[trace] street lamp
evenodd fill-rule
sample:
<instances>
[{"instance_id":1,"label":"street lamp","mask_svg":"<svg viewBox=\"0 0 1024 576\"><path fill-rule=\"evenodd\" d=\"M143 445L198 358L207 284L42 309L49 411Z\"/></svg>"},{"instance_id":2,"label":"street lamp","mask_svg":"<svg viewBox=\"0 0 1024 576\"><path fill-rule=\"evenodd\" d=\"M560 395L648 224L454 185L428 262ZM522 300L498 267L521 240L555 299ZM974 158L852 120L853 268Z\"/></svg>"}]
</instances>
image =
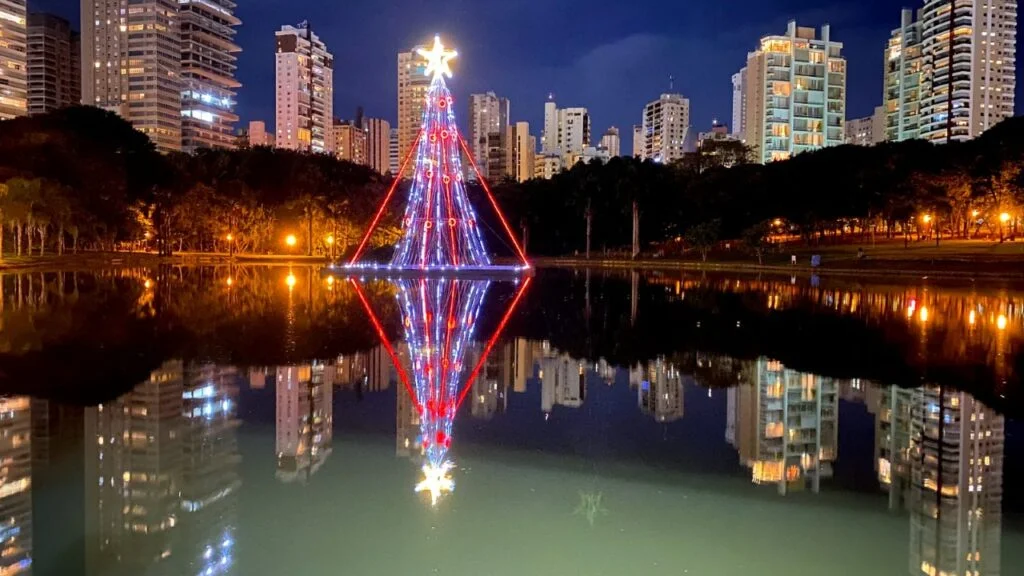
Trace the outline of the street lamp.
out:
<instances>
[{"instance_id":1,"label":"street lamp","mask_svg":"<svg viewBox=\"0 0 1024 576\"><path fill-rule=\"evenodd\" d=\"M1000 224L1000 242L1004 241L1004 225L1010 221L1010 214L1006 212L1002 212L999 216Z\"/></svg>"},{"instance_id":2,"label":"street lamp","mask_svg":"<svg viewBox=\"0 0 1024 576\"><path fill-rule=\"evenodd\" d=\"M285 242L288 247L292 248L296 246L297 242L296 236L294 234L290 234L285 237Z\"/></svg>"},{"instance_id":3,"label":"street lamp","mask_svg":"<svg viewBox=\"0 0 1024 576\"><path fill-rule=\"evenodd\" d=\"M234 245L234 238L233 234L229 232L226 236L226 239L229 245L229 257L233 257Z\"/></svg>"},{"instance_id":4,"label":"street lamp","mask_svg":"<svg viewBox=\"0 0 1024 576\"><path fill-rule=\"evenodd\" d=\"M922 217L923 222L927 224L931 222L932 216L929 214L924 214Z\"/></svg>"},{"instance_id":5,"label":"street lamp","mask_svg":"<svg viewBox=\"0 0 1024 576\"><path fill-rule=\"evenodd\" d=\"M290 290L294 287L297 281L296 278L293 273L289 272L288 276L286 278L286 284Z\"/></svg>"},{"instance_id":6,"label":"street lamp","mask_svg":"<svg viewBox=\"0 0 1024 576\"><path fill-rule=\"evenodd\" d=\"M979 210L975 209L976 210L972 210L972 217L976 218L978 217L980 213Z\"/></svg>"},{"instance_id":7,"label":"street lamp","mask_svg":"<svg viewBox=\"0 0 1024 576\"><path fill-rule=\"evenodd\" d=\"M333 262L334 258L334 248L335 240L333 235L328 235L325 242L329 245L330 249L330 258Z\"/></svg>"}]
</instances>

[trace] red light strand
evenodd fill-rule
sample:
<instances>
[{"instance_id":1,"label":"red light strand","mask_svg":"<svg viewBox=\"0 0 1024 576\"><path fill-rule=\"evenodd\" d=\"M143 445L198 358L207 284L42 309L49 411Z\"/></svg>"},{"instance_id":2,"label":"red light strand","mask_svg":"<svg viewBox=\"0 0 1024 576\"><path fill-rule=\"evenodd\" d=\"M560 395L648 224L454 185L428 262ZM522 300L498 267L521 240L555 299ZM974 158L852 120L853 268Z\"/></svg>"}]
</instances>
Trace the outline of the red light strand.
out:
<instances>
[{"instance_id":1,"label":"red light strand","mask_svg":"<svg viewBox=\"0 0 1024 576\"><path fill-rule=\"evenodd\" d=\"M529 264L524 252L518 242L495 199L485 179L482 177L471 152L461 134L459 134L459 141L476 175L478 180L482 185L492 206L499 218L505 230L513 244L523 264L527 265Z\"/></svg>"},{"instance_id":2,"label":"red light strand","mask_svg":"<svg viewBox=\"0 0 1024 576\"><path fill-rule=\"evenodd\" d=\"M360 300L368 314L374 327L393 363L400 379L411 399L419 410L421 406L419 401L409 381L408 376L401 366L396 354L380 323L372 309L359 284L356 280L350 278L349 280L353 285Z\"/></svg>"},{"instance_id":3,"label":"red light strand","mask_svg":"<svg viewBox=\"0 0 1024 576\"><path fill-rule=\"evenodd\" d=\"M527 276L504 316L487 344L476 365L470 375L456 403L455 409L456 413L468 394L484 363L511 316L533 278Z\"/></svg>"},{"instance_id":4,"label":"red light strand","mask_svg":"<svg viewBox=\"0 0 1024 576\"><path fill-rule=\"evenodd\" d=\"M391 186L362 240L356 252L348 264L355 264L365 248L368 241L376 227L401 179L407 165L417 148L419 141L423 134L422 128L401 165L398 174L394 175L394 181Z\"/></svg>"}]
</instances>

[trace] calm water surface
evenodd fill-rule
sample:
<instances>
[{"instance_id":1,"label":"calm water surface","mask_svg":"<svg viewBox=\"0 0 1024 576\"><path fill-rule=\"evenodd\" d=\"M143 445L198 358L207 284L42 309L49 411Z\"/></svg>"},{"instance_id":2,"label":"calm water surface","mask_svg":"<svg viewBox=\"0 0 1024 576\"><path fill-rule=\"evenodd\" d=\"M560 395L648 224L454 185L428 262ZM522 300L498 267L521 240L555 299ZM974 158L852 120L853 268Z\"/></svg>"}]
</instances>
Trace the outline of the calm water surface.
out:
<instances>
[{"instance_id":1,"label":"calm water surface","mask_svg":"<svg viewBox=\"0 0 1024 576\"><path fill-rule=\"evenodd\" d=\"M747 575L885 574L983 576L1024 574L1024 456L1021 388L1024 287L928 281L874 284L847 279L543 271L530 281L328 279L318 270L296 267L195 267L2 275L0 279L0 574L109 575L449 574L454 575Z\"/></svg>"}]
</instances>

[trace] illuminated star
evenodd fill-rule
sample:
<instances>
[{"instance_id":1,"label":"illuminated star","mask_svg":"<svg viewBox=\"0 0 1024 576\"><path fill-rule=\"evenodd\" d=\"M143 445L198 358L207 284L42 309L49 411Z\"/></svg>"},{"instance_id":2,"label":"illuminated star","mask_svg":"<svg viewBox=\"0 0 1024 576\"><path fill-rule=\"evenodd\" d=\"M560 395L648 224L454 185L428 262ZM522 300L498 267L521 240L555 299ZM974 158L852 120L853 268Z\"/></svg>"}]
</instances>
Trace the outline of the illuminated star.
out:
<instances>
[{"instance_id":1,"label":"illuminated star","mask_svg":"<svg viewBox=\"0 0 1024 576\"><path fill-rule=\"evenodd\" d=\"M440 40L439 36L435 36L433 47L429 50L421 49L417 50L418 55L427 59L427 66L425 70L425 76L433 76L435 80L439 76L453 77L449 65L449 61L457 56L457 52L453 50L446 50Z\"/></svg>"},{"instance_id":2,"label":"illuminated star","mask_svg":"<svg viewBox=\"0 0 1024 576\"><path fill-rule=\"evenodd\" d=\"M436 466L428 463L421 467L425 477L415 486L415 492L429 492L431 497L431 505L435 506L443 493L450 492L454 490L454 482L448 473L453 466L452 462L446 461L441 464Z\"/></svg>"}]
</instances>

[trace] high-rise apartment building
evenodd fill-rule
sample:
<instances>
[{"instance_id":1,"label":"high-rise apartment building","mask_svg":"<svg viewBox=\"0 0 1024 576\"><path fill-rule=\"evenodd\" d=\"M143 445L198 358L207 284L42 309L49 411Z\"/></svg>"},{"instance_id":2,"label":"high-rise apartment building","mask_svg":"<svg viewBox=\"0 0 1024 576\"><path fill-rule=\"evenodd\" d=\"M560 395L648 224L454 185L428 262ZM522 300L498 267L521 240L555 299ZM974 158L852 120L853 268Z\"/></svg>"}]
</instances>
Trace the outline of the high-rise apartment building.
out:
<instances>
[{"instance_id":1,"label":"high-rise apartment building","mask_svg":"<svg viewBox=\"0 0 1024 576\"><path fill-rule=\"evenodd\" d=\"M396 128L391 128L389 132L388 164L390 173L396 177L402 177L398 173L400 167L399 152L399 130Z\"/></svg>"},{"instance_id":2,"label":"high-rise apartment building","mask_svg":"<svg viewBox=\"0 0 1024 576\"><path fill-rule=\"evenodd\" d=\"M586 397L586 364L565 354L561 354L550 349L538 362L540 366L539 375L541 382L541 409L546 414L550 414L556 404L572 408L578 408L582 406Z\"/></svg>"},{"instance_id":3,"label":"high-rise apartment building","mask_svg":"<svg viewBox=\"0 0 1024 576\"><path fill-rule=\"evenodd\" d=\"M366 133L366 164L382 175L390 170L389 162L390 158L390 124L386 120L375 118L364 118L363 127Z\"/></svg>"},{"instance_id":4,"label":"high-rise apartment building","mask_svg":"<svg viewBox=\"0 0 1024 576\"><path fill-rule=\"evenodd\" d=\"M920 136L931 141L961 140L972 139L1014 113L1017 11L1017 0L987 0L983 2L968 2L961 0L925 0L919 15L921 22L923 70ZM951 38L949 32L952 27L955 31Z\"/></svg>"},{"instance_id":5,"label":"high-rise apartment building","mask_svg":"<svg viewBox=\"0 0 1024 576\"><path fill-rule=\"evenodd\" d=\"M546 153L553 153L558 151L558 110L553 94L549 94L548 98L545 102L544 107L544 122L541 137L541 152Z\"/></svg>"},{"instance_id":6,"label":"high-rise apartment building","mask_svg":"<svg viewBox=\"0 0 1024 576\"><path fill-rule=\"evenodd\" d=\"M27 19L26 0L0 0L0 68L3 72L3 78L0 82L0 120L10 119L28 114L27 55Z\"/></svg>"},{"instance_id":7,"label":"high-rise apartment building","mask_svg":"<svg viewBox=\"0 0 1024 576\"><path fill-rule=\"evenodd\" d=\"M584 148L590 146L591 138L591 126L589 114L586 108L581 107L565 108L559 109L550 95L544 109L544 132L542 136L542 152L546 154L558 154L562 156L562 165L571 165L574 157L582 156Z\"/></svg>"},{"instance_id":8,"label":"high-rise apartment building","mask_svg":"<svg viewBox=\"0 0 1024 576\"><path fill-rule=\"evenodd\" d=\"M363 128L351 122L335 119L333 129L335 141L335 154L338 159L348 161L362 165L367 165L366 151L367 143L367 135Z\"/></svg>"},{"instance_id":9,"label":"high-rise apartment building","mask_svg":"<svg viewBox=\"0 0 1024 576\"><path fill-rule=\"evenodd\" d=\"M182 150L189 152L204 148L234 148L234 125L239 119L235 113L236 91L242 84L235 79L237 54L242 50L234 41L235 29L242 22L232 13L237 6L233 0L178 0L181 41L181 98Z\"/></svg>"},{"instance_id":10,"label":"high-rise apartment building","mask_svg":"<svg viewBox=\"0 0 1024 576\"><path fill-rule=\"evenodd\" d=\"M745 140L744 134L746 115L746 97L747 69L743 68L732 76L732 122L731 120L732 135L739 140Z\"/></svg>"},{"instance_id":11,"label":"high-rise apartment building","mask_svg":"<svg viewBox=\"0 0 1024 576\"><path fill-rule=\"evenodd\" d=\"M798 27L795 21L789 21L785 35L770 35L762 38L756 51L749 53L746 66L746 119L744 125L746 143L754 148L757 159L762 162L786 159L797 153L843 144L845 138L844 127L846 103L846 61L842 55L842 44L831 39L829 25L823 25L819 39L813 28Z\"/></svg>"},{"instance_id":12,"label":"high-rise apartment building","mask_svg":"<svg viewBox=\"0 0 1024 576\"><path fill-rule=\"evenodd\" d=\"M685 141L689 127L689 100L678 94L662 94L659 98L647 104L644 109L642 127L644 158L667 164L683 157Z\"/></svg>"},{"instance_id":13,"label":"high-rise apartment building","mask_svg":"<svg viewBox=\"0 0 1024 576\"><path fill-rule=\"evenodd\" d=\"M871 116L854 119L848 119L845 124L845 143L863 146L870 146L884 141L886 133L886 114L884 106L877 106Z\"/></svg>"},{"instance_id":14,"label":"high-rise apartment building","mask_svg":"<svg viewBox=\"0 0 1024 576\"><path fill-rule=\"evenodd\" d=\"M182 120L181 39L177 0L138 0L127 6L123 0L83 0L81 7L82 78L81 82L82 102L115 112L149 137L160 151L175 151L182 149Z\"/></svg>"},{"instance_id":15,"label":"high-rise apartment building","mask_svg":"<svg viewBox=\"0 0 1024 576\"><path fill-rule=\"evenodd\" d=\"M643 159L645 158L644 153L644 144L643 129L642 125L634 125L632 131L632 156L636 158Z\"/></svg>"},{"instance_id":16,"label":"high-rise apartment building","mask_svg":"<svg viewBox=\"0 0 1024 576\"><path fill-rule=\"evenodd\" d=\"M487 138L487 154L485 158L488 169L484 177L495 182L502 179L515 177L514 152L514 140L515 134L513 126L507 126L500 132L491 132Z\"/></svg>"},{"instance_id":17,"label":"high-rise apartment building","mask_svg":"<svg viewBox=\"0 0 1024 576\"><path fill-rule=\"evenodd\" d=\"M276 34L276 144L281 148L318 153L333 153L335 144L332 131L333 125L333 57L326 46L312 30L307 21L295 27L286 24Z\"/></svg>"},{"instance_id":18,"label":"high-rise apartment building","mask_svg":"<svg viewBox=\"0 0 1024 576\"><path fill-rule=\"evenodd\" d=\"M487 178L499 178L504 175L497 171L492 175L488 163L490 134L504 134L505 130L509 125L510 105L508 98L500 98L493 91L482 94L471 94L470 99L469 126L470 126L469 142L475 161L483 176Z\"/></svg>"},{"instance_id":19,"label":"high-rise apartment building","mask_svg":"<svg viewBox=\"0 0 1024 576\"><path fill-rule=\"evenodd\" d=\"M884 85L883 104L885 112L885 139L891 141L900 141L920 137L921 108L924 68L921 21L915 20L913 9L902 9L900 27L892 31L884 53Z\"/></svg>"},{"instance_id":20,"label":"high-rise apartment building","mask_svg":"<svg viewBox=\"0 0 1024 576\"><path fill-rule=\"evenodd\" d=\"M81 54L79 34L72 29L68 21L55 15L44 13L31 13L28 19L28 44L27 59L28 81L28 110L30 114L40 114L61 108L81 104L81 75L80 60Z\"/></svg>"},{"instance_id":21,"label":"high-rise apartment building","mask_svg":"<svg viewBox=\"0 0 1024 576\"><path fill-rule=\"evenodd\" d=\"M600 148L606 151L609 157L616 157L620 155L621 147L621 143L619 129L612 125L602 136L599 145Z\"/></svg>"},{"instance_id":22,"label":"high-rise apartment building","mask_svg":"<svg viewBox=\"0 0 1024 576\"><path fill-rule=\"evenodd\" d=\"M416 141L422 123L426 94L432 78L426 75L426 60L417 53L424 46L417 46L408 52L400 52L397 57L398 108L397 145L396 155L403 160ZM413 168L407 165L405 175L411 174ZM396 165L392 173L397 175L400 166Z\"/></svg>"},{"instance_id":23,"label":"high-rise apartment building","mask_svg":"<svg viewBox=\"0 0 1024 576\"><path fill-rule=\"evenodd\" d=\"M528 122L518 122L509 128L514 132L510 139L512 147L513 165L513 175L517 182L522 182L535 177L536 137L530 134Z\"/></svg>"}]
</instances>

